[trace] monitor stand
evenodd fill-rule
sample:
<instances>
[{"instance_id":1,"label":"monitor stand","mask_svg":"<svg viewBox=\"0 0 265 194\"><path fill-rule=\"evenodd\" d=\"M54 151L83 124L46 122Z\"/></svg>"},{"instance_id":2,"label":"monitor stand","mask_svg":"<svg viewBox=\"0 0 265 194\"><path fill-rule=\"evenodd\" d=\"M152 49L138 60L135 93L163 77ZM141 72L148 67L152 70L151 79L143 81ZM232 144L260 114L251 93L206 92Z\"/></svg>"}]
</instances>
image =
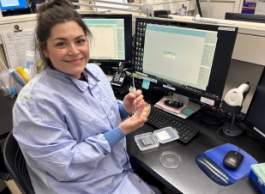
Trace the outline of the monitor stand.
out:
<instances>
[{"instance_id":1,"label":"monitor stand","mask_svg":"<svg viewBox=\"0 0 265 194\"><path fill-rule=\"evenodd\" d=\"M243 132L243 130L235 125L235 113L232 114L231 122L226 122L222 128L223 134L229 137L236 137L242 134Z\"/></svg>"}]
</instances>

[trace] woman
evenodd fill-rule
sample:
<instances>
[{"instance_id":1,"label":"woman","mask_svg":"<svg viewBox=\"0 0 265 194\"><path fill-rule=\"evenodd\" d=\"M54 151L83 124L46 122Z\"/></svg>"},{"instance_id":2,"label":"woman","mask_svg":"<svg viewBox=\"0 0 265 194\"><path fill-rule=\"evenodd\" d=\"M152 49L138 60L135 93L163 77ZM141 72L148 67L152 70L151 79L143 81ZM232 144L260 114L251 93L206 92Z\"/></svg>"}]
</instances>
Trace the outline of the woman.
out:
<instances>
[{"instance_id":1,"label":"woman","mask_svg":"<svg viewBox=\"0 0 265 194\"><path fill-rule=\"evenodd\" d=\"M122 103L116 100L108 80L99 67L94 64L87 64L89 57L89 40L90 32L67 0L54 0L40 7L38 16L36 34L40 53L47 67L24 87L18 97L13 111L14 125L13 133L20 146L27 163L30 176L36 194L124 194L153 193L153 191L131 171L126 148L125 136L143 125L149 115L149 109L144 100L140 90L126 95Z\"/></svg>"}]
</instances>

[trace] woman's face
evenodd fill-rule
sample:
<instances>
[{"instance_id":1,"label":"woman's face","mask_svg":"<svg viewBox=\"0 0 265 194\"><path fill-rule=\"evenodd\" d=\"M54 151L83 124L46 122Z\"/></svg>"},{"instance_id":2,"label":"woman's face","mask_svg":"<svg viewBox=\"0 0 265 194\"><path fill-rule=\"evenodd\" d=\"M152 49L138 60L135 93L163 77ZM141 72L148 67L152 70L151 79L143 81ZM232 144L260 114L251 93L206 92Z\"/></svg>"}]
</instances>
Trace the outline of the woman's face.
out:
<instances>
[{"instance_id":1,"label":"woman's face","mask_svg":"<svg viewBox=\"0 0 265 194\"><path fill-rule=\"evenodd\" d=\"M60 71L70 75L78 79L80 78L81 74L84 70L89 58L89 50L88 37L80 26L74 21L69 21L64 23L60 23L54 26L51 31L51 34L47 41L47 45L43 52L46 58L49 58L54 68Z\"/></svg>"}]
</instances>

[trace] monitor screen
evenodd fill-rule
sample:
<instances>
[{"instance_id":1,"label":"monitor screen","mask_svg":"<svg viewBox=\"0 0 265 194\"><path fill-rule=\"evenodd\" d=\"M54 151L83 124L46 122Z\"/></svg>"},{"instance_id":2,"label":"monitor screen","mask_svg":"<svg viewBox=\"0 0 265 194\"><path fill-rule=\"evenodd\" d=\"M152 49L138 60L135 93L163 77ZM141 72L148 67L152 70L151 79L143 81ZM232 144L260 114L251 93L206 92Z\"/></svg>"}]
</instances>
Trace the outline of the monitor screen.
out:
<instances>
[{"instance_id":1,"label":"monitor screen","mask_svg":"<svg viewBox=\"0 0 265 194\"><path fill-rule=\"evenodd\" d=\"M137 70L141 70L142 72L152 76L164 87L189 97L191 100L198 101L214 106L218 105L222 97L224 87L227 74L231 59L237 33L237 28L202 24L182 23L174 21L155 19L136 18L136 54L134 58L134 62L137 66Z\"/></svg>"},{"instance_id":2,"label":"monitor screen","mask_svg":"<svg viewBox=\"0 0 265 194\"><path fill-rule=\"evenodd\" d=\"M265 72L264 69L256 89L252 100L246 115L246 120L251 127L252 128L261 135L265 138L265 121L263 116L265 115Z\"/></svg>"},{"instance_id":3,"label":"monitor screen","mask_svg":"<svg viewBox=\"0 0 265 194\"><path fill-rule=\"evenodd\" d=\"M92 33L92 37L90 51L90 60L92 61L104 63L105 62L131 62L132 33L132 16L128 14L124 15L116 14L93 14L89 15L83 15L83 20L91 31Z\"/></svg>"},{"instance_id":4,"label":"monitor screen","mask_svg":"<svg viewBox=\"0 0 265 194\"><path fill-rule=\"evenodd\" d=\"M29 5L27 0L0 0L1 11L4 12L2 11L14 10L21 9L25 9L29 8Z\"/></svg>"}]
</instances>

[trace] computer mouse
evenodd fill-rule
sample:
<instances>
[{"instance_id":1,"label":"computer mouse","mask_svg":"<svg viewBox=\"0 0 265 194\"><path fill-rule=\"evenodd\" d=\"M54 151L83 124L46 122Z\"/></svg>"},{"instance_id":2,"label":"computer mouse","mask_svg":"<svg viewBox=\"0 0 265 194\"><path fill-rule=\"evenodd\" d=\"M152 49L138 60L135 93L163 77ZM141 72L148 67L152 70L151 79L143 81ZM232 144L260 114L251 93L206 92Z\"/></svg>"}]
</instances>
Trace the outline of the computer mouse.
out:
<instances>
[{"instance_id":1,"label":"computer mouse","mask_svg":"<svg viewBox=\"0 0 265 194\"><path fill-rule=\"evenodd\" d=\"M234 170L238 168L241 164L243 160L244 157L240 152L233 150L229 151L225 154L223 161L224 166L230 169Z\"/></svg>"},{"instance_id":2,"label":"computer mouse","mask_svg":"<svg viewBox=\"0 0 265 194\"><path fill-rule=\"evenodd\" d=\"M179 108L183 106L184 105L183 102L178 101L174 100L165 100L165 105L175 108Z\"/></svg>"}]
</instances>

